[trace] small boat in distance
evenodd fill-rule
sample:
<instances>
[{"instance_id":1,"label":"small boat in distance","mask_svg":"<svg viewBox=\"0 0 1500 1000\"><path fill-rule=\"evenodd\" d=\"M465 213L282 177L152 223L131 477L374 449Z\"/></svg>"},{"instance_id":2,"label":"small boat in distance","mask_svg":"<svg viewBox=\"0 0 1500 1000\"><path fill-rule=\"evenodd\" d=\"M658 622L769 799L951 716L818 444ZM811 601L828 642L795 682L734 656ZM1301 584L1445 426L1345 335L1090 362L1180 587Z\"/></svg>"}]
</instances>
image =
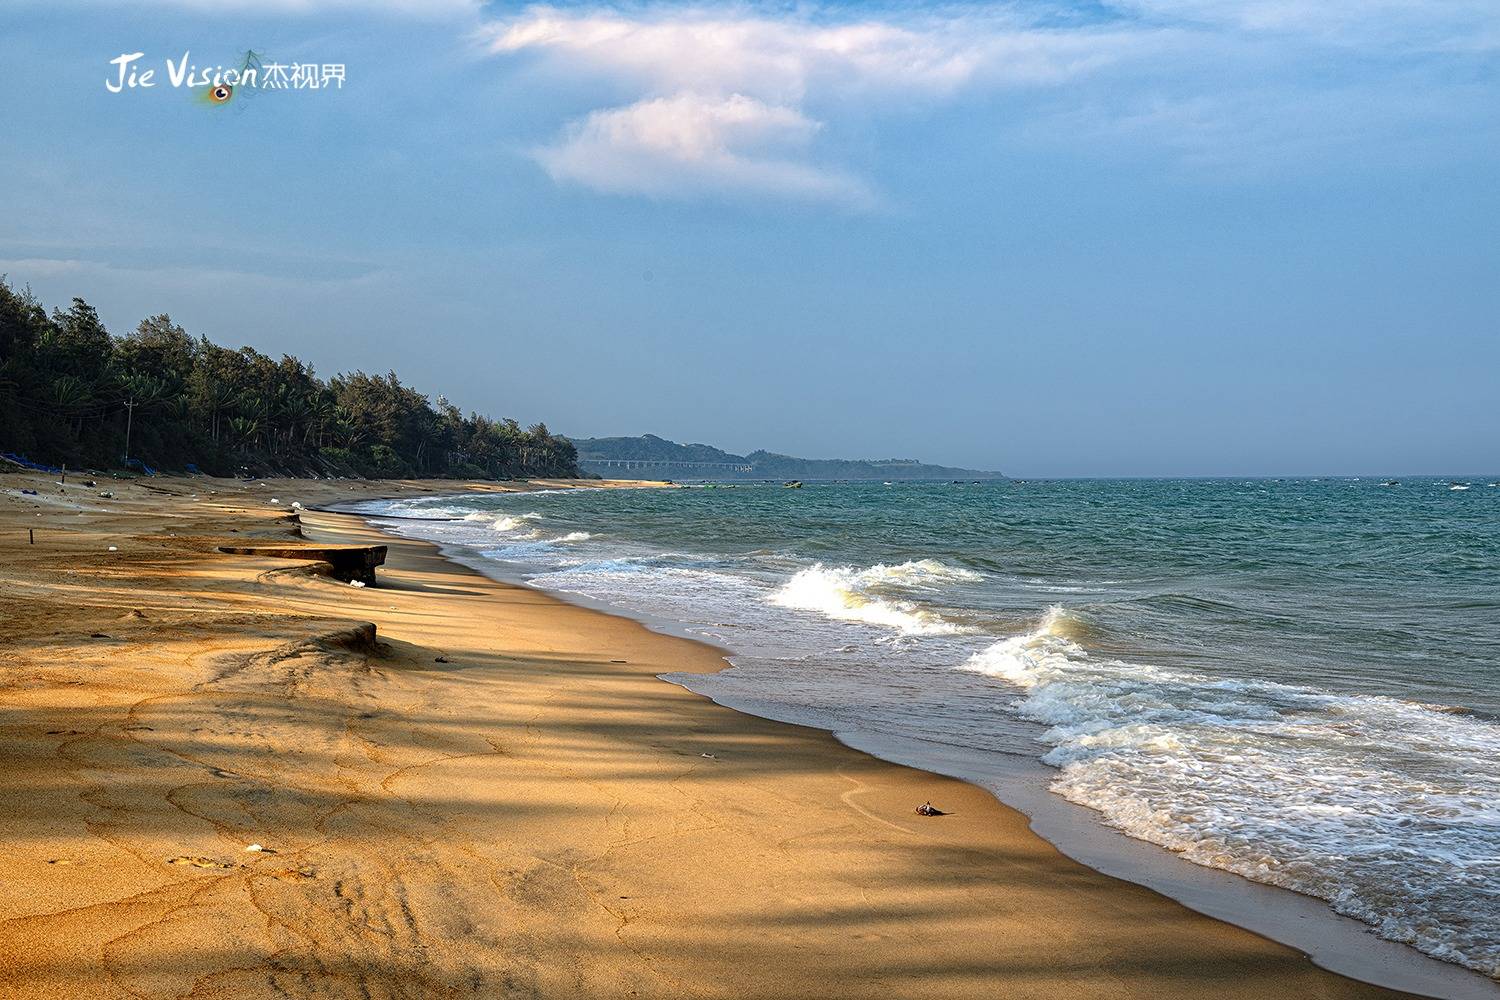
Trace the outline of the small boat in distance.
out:
<instances>
[{"instance_id":1,"label":"small boat in distance","mask_svg":"<svg viewBox=\"0 0 1500 1000\"><path fill-rule=\"evenodd\" d=\"M783 484L785 488L794 488L798 489L802 488L803 484L801 481L793 480L792 481L788 481Z\"/></svg>"}]
</instances>

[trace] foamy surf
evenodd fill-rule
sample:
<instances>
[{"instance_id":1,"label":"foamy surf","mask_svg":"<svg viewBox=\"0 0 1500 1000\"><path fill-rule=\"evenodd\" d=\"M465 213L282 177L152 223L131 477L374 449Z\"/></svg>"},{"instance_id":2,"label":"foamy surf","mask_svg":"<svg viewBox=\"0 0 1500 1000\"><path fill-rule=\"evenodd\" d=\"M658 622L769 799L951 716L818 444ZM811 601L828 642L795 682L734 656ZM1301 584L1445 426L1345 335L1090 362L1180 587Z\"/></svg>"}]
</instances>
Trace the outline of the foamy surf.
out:
<instances>
[{"instance_id":1,"label":"foamy surf","mask_svg":"<svg viewBox=\"0 0 1500 1000\"><path fill-rule=\"evenodd\" d=\"M850 567L827 567L819 563L798 572L768 598L770 603L786 608L817 612L832 618L886 627L911 635L956 634L963 629L933 612L919 607L913 602L878 593L879 588L903 585L927 586L941 581L978 578L976 573L946 566L934 560L922 560L893 566L880 564L861 570Z\"/></svg>"},{"instance_id":2,"label":"foamy surf","mask_svg":"<svg viewBox=\"0 0 1500 1000\"><path fill-rule=\"evenodd\" d=\"M491 512L481 512L468 513L462 520L472 522L487 523L493 530L504 533L513 532L529 526L529 522L533 522L541 519L542 515L536 511L522 514L496 516Z\"/></svg>"},{"instance_id":3,"label":"foamy surf","mask_svg":"<svg viewBox=\"0 0 1500 1000\"><path fill-rule=\"evenodd\" d=\"M1492 976L1500 976L1500 776L1473 763L1500 758L1500 726L1394 698L1342 694L1268 681L1236 680L1092 656L1069 636L1075 626L1067 612L1054 607L1035 631L997 642L965 663L966 669L1003 680L1019 689L1019 714L1047 726L1045 762L1061 770L1051 790L1101 813L1109 825L1204 865L1325 899L1337 912L1362 920L1383 937Z\"/></svg>"},{"instance_id":4,"label":"foamy surf","mask_svg":"<svg viewBox=\"0 0 1500 1000\"><path fill-rule=\"evenodd\" d=\"M949 566L937 560L928 558L894 565L878 564L857 572L856 577L864 585L891 584L901 586L931 586L947 582L970 582L982 580L982 574L965 568Z\"/></svg>"}]
</instances>

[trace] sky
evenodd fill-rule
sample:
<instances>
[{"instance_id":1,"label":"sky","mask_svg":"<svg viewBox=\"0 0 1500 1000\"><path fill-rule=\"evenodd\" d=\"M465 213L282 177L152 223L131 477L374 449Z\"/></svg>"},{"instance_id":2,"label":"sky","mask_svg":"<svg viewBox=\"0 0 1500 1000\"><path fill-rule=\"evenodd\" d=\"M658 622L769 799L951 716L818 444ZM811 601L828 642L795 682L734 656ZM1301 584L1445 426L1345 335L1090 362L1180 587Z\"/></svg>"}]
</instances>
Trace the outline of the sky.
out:
<instances>
[{"instance_id":1,"label":"sky","mask_svg":"<svg viewBox=\"0 0 1500 1000\"><path fill-rule=\"evenodd\" d=\"M159 312L221 344L303 356L322 373L395 370L426 393L575 436L636 434L817 457L907 457L1029 476L1500 474L1500 4L1492 0L1104 0L1076 3L505 4L442 0L8 0L0 20L0 272L54 306L83 296L116 334ZM252 48L269 64L344 67L344 83L312 89L242 88L222 107L171 81L167 61L232 66ZM113 90L122 53L157 85Z\"/></svg>"}]
</instances>

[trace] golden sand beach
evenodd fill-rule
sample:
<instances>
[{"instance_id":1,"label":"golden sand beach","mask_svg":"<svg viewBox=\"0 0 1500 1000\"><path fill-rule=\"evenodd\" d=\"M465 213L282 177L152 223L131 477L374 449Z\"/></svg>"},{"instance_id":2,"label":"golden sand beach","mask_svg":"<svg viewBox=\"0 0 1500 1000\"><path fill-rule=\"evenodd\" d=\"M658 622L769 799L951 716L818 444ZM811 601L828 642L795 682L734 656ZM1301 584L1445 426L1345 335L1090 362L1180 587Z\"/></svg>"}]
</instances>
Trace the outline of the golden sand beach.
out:
<instances>
[{"instance_id":1,"label":"golden sand beach","mask_svg":"<svg viewBox=\"0 0 1500 1000\"><path fill-rule=\"evenodd\" d=\"M326 997L1157 998L1386 997L1399 995L1324 972L1297 952L1070 861L1028 830L1026 819L976 787L867 757L816 731L740 715L657 678L662 672L720 670L720 651L478 575L419 542L383 537L352 516L289 509L341 499L455 491L455 483L338 483L169 479L58 486L47 476L0 475L0 996L11 998ZM221 553L218 547L297 542L389 545L376 587L355 587L325 575L314 562ZM927 818L913 810L929 799L949 815Z\"/></svg>"}]
</instances>

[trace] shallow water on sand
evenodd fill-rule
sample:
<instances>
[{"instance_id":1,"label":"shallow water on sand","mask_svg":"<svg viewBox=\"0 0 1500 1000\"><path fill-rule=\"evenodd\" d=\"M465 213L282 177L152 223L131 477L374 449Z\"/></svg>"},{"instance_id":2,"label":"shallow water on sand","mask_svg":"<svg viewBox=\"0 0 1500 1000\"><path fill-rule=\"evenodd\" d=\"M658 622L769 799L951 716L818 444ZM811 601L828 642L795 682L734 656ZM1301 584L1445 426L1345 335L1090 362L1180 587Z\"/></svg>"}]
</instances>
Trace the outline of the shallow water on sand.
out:
<instances>
[{"instance_id":1,"label":"shallow water on sand","mask_svg":"<svg viewBox=\"0 0 1500 1000\"><path fill-rule=\"evenodd\" d=\"M378 502L362 507L402 533L469 548L506 573L547 588L679 624L734 651L734 669L692 682L694 689L738 707L905 745L1046 764L1054 793L1093 810L1104 823L1198 864L1315 896L1384 937L1492 976L1500 976L1500 611L1500 486L1420 479L1395 484L1344 479L852 484L504 494Z\"/></svg>"}]
</instances>

